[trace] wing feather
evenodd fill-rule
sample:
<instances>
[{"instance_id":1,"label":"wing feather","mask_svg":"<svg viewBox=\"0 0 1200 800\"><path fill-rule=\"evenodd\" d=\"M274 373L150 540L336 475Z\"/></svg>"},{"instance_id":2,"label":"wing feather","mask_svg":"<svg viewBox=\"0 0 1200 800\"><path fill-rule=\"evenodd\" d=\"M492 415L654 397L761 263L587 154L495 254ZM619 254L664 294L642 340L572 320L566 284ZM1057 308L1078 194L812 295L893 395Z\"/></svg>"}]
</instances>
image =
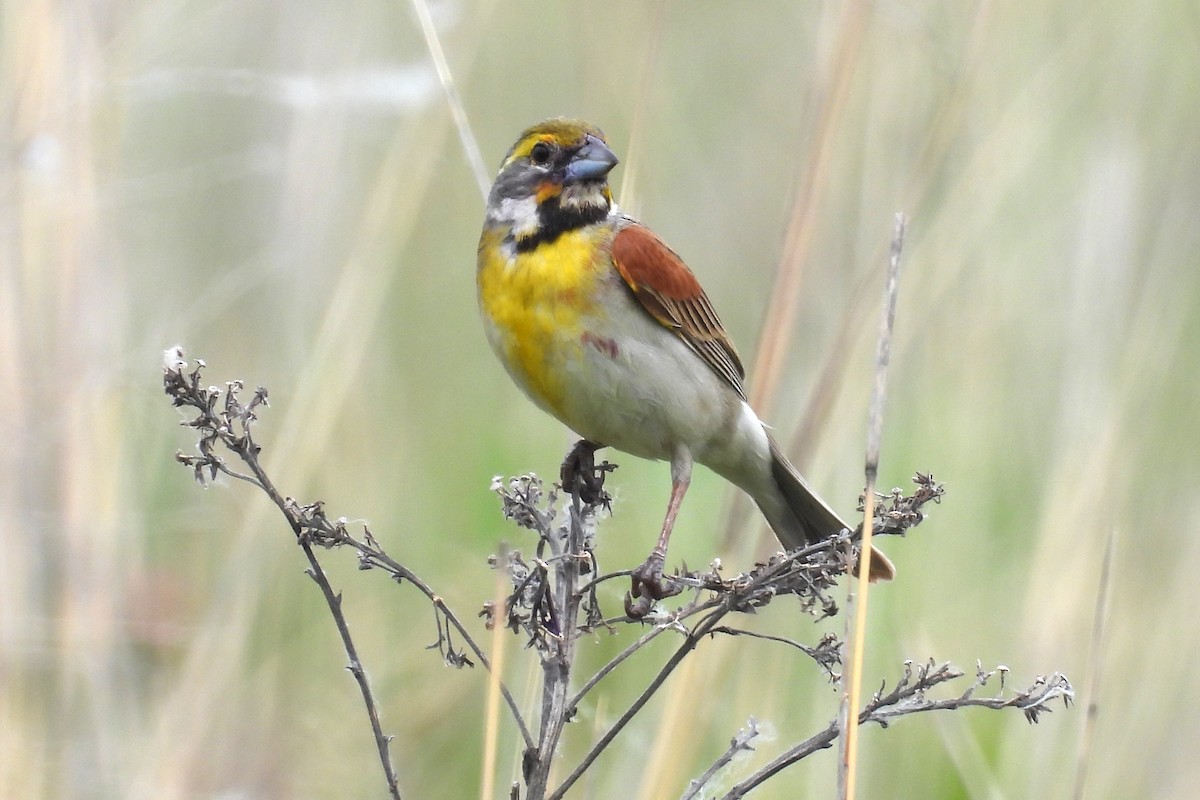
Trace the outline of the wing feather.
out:
<instances>
[{"instance_id":1,"label":"wing feather","mask_svg":"<svg viewBox=\"0 0 1200 800\"><path fill-rule=\"evenodd\" d=\"M717 314L695 276L679 256L675 253L654 233L640 224L630 223L617 230L612 243L612 257L620 274L643 307L652 317L678 335L711 369L744 399L744 367Z\"/></svg>"}]
</instances>

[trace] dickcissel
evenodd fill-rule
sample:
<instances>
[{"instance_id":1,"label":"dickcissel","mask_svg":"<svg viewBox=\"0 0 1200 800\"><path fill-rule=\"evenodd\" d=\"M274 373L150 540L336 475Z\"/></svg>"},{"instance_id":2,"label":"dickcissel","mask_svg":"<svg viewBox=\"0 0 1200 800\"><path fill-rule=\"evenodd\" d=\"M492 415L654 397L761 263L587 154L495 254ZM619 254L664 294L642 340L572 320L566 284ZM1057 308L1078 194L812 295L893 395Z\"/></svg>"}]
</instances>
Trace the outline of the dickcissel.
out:
<instances>
[{"instance_id":1,"label":"dickcissel","mask_svg":"<svg viewBox=\"0 0 1200 800\"><path fill-rule=\"evenodd\" d=\"M784 548L791 549L835 535L848 525L812 490L781 451L745 398L743 365L718 316L692 271L653 231L617 209L606 177L618 162L600 129L581 120L554 118L526 129L507 153L491 189L478 250L476 287L487 338L514 382L538 405L584 438L574 452L590 459L593 450L607 445L637 456L671 462L672 489L660 537L646 562L633 573L633 595L656 599L672 592L661 580L669 538L696 461L740 487L754 500ZM889 579L895 574L891 562L879 552L872 552L871 579Z\"/></svg>"}]
</instances>

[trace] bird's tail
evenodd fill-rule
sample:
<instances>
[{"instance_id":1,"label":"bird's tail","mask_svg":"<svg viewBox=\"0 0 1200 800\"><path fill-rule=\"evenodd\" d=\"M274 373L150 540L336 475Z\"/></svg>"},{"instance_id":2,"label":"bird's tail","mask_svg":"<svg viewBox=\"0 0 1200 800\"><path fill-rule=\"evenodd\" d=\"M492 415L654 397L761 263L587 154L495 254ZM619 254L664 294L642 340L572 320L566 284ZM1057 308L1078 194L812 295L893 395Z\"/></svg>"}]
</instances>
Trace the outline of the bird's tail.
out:
<instances>
[{"instance_id":1,"label":"bird's tail","mask_svg":"<svg viewBox=\"0 0 1200 800\"><path fill-rule=\"evenodd\" d=\"M774 440L770 438L771 472L783 503L759 502L760 507L784 548L791 549L830 538L849 526L811 490L797 470L783 454ZM871 581L891 580L895 575L894 565L882 552L872 547L869 575Z\"/></svg>"}]
</instances>

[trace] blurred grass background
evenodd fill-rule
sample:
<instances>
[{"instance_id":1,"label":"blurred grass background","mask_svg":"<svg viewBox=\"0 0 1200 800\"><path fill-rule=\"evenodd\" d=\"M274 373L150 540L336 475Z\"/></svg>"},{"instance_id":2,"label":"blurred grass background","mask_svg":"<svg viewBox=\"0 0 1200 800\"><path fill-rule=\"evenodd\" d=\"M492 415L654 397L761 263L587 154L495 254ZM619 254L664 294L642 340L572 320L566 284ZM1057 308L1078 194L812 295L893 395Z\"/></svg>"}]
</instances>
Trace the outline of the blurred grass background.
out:
<instances>
[{"instance_id":1,"label":"blurred grass background","mask_svg":"<svg viewBox=\"0 0 1200 800\"><path fill-rule=\"evenodd\" d=\"M1063 669L1080 689L1081 706L1031 727L1016 712L917 716L863 735L862 797L1072 797L1087 702L1099 704L1088 760L1088 798L1190 798L1200 777L1197 654L1197 351L1200 317L1200 13L1193 2L1100 3L639 3L438 3L429 8L489 170L525 125L558 113L599 122L624 160L615 174L625 205L664 235L698 273L763 388L760 404L824 494L848 514L857 496L882 265L895 210L910 214L880 483L900 486L919 468L947 482L948 500L910 540L884 543L902 577L874 593L867 687L898 676L903 659L1008 665L1015 685ZM483 205L411 6L405 3L59 3L25 0L0 6L0 796L13 798L382 797L370 732L327 613L281 520L245 485L199 490L171 456L191 444L160 391L160 351L178 342L211 364L207 379L267 385L273 404L258 432L281 490L368 522L387 549L428 579L465 618L491 593L485 558L502 539L526 545L498 516L491 475L555 471L569 436L517 394L486 347L476 316L472 265ZM763 642L708 642L572 794L579 797L675 798L753 714L773 735L735 773L827 723L838 699L811 664ZM418 598L334 553L327 559L381 702L406 797L479 795L484 674L446 669L432 652L433 617ZM671 560L748 567L761 523L727 511L728 489L703 473L685 503ZM609 569L640 562L657 531L668 488L666 467L617 456L615 517L604 525L600 558ZM631 664L570 731L565 756L582 753L647 679ZM833 795L834 755L824 752L754 794L764 798ZM1111 597L1099 660L1088 661L1105 542L1116 535ZM811 641L821 630L779 603L757 623ZM532 706L533 671L518 653L505 677ZM519 774L519 750L510 730L501 744L499 786ZM586 643L584 663L599 664L630 638ZM799 286L794 296L775 289L778 264Z\"/></svg>"}]
</instances>

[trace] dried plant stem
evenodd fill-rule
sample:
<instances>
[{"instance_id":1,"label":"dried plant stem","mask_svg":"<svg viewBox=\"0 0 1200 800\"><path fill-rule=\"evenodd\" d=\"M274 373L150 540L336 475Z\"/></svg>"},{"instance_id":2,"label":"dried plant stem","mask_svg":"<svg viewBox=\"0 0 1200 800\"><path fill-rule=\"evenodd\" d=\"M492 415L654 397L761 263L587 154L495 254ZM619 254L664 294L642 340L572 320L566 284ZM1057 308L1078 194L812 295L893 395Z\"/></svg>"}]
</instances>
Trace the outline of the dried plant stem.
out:
<instances>
[{"instance_id":1,"label":"dried plant stem","mask_svg":"<svg viewBox=\"0 0 1200 800\"><path fill-rule=\"evenodd\" d=\"M570 718L568 696L578 630L578 618L582 594L578 591L581 561L584 556L583 511L579 491L571 493L570 522L562 552L555 552L555 607L562 612L558 624L556 647L553 653L542 658L543 690L540 734L535 758L527 780L528 796L536 800L544 796L549 784L553 756L561 739L564 726Z\"/></svg>"},{"instance_id":2,"label":"dried plant stem","mask_svg":"<svg viewBox=\"0 0 1200 800\"><path fill-rule=\"evenodd\" d=\"M488 195L490 184L489 174L476 138L472 132L462 99L457 89L429 10L426 0L413 0L413 6L447 101L463 149L474 177L485 201Z\"/></svg>"},{"instance_id":3,"label":"dried plant stem","mask_svg":"<svg viewBox=\"0 0 1200 800\"><path fill-rule=\"evenodd\" d=\"M342 595L334 592L308 541L300 541L301 546L310 565L306 572L319 586L334 619L349 661L347 668L355 678L366 707L381 764L384 771L390 796L399 800L398 778L392 763L389 748L391 737L384 734L375 700L365 671L361 663L342 609Z\"/></svg>"},{"instance_id":4,"label":"dried plant stem","mask_svg":"<svg viewBox=\"0 0 1200 800\"><path fill-rule=\"evenodd\" d=\"M588 679L578 691L567 706L568 713L573 713L589 691L593 688L614 669L629 657L643 648L652 640L670 628L662 625L653 627L615 656Z\"/></svg>"},{"instance_id":5,"label":"dried plant stem","mask_svg":"<svg viewBox=\"0 0 1200 800\"><path fill-rule=\"evenodd\" d=\"M316 582L326 600L348 658L348 668L357 683L367 712L390 797L400 800L397 775L389 751L390 736L384 734L377 705L342 608L342 596L333 589L314 551L314 544L325 546L349 545L358 551L361 568L381 567L395 579L409 581L428 597L438 616L439 648L444 646L442 620L455 629L485 667L490 669L489 661L462 624L432 589L410 570L389 557L375 543L368 530L363 543L350 536L343 522L330 522L320 503L301 506L278 490L260 462L260 449L251 432L257 408L267 406L267 392L260 387L245 406L237 396L243 385L239 380L228 383L225 390L201 386L202 361L197 361L194 371L186 375L182 351L170 350L164 372L164 388L175 406L195 409L199 416L185 424L200 432L199 456L177 455L177 460L193 469L198 482L214 479L218 471L256 486L265 493L285 517L308 561L307 574ZM532 739L510 692L501 684L501 691L528 746ZM213 451L218 442L239 458L249 470L249 474L237 472ZM469 663L464 656L456 656L458 663Z\"/></svg>"},{"instance_id":6,"label":"dried plant stem","mask_svg":"<svg viewBox=\"0 0 1200 800\"><path fill-rule=\"evenodd\" d=\"M883 408L886 396L886 384L895 314L901 256L907 218L899 212L895 220L876 355L873 386L870 403L865 470L866 483L857 600L851 595L847 603L855 603L852 644L848 659L849 685L844 697L841 719L846 727L839 767L839 795L845 800L855 798L858 736L858 717L852 710L860 708L863 663L865 659L865 637L870 583L869 579L877 478L882 436Z\"/></svg>"},{"instance_id":7,"label":"dried plant stem","mask_svg":"<svg viewBox=\"0 0 1200 800\"><path fill-rule=\"evenodd\" d=\"M740 782L722 797L722 800L736 800L746 795L751 790L792 764L818 751L829 748L838 737L841 726L838 720L833 720L823 730L788 750L746 779Z\"/></svg>"},{"instance_id":8,"label":"dried plant stem","mask_svg":"<svg viewBox=\"0 0 1200 800\"><path fill-rule=\"evenodd\" d=\"M848 610L852 610L853 628L850 650L847 658L848 684L844 695L838 720L845 733L841 740L842 744L838 766L838 785L839 797L843 800L854 800L856 788L858 721L853 710L858 708L860 703L863 663L865 659L865 636L867 601L870 582L868 578L870 555L869 544L865 544L861 551L860 576L857 598L852 587L847 598ZM868 542L875 505L875 473L868 468L864 507L864 542Z\"/></svg>"},{"instance_id":9,"label":"dried plant stem","mask_svg":"<svg viewBox=\"0 0 1200 800\"><path fill-rule=\"evenodd\" d=\"M251 470L253 480L280 510L288 521L309 564L306 572L319 587L333 618L349 662L347 667L358 685L369 719L379 757L385 776L389 795L396 800L400 800L397 775L391 759L389 748L390 737L383 732L377 705L365 671L361 662L342 608L342 595L333 589L314 551L308 534L293 511L294 505L282 496L262 467L257 455L258 450L251 436L241 436L241 442L231 448Z\"/></svg>"},{"instance_id":10,"label":"dried plant stem","mask_svg":"<svg viewBox=\"0 0 1200 800\"><path fill-rule=\"evenodd\" d=\"M948 664L930 661L918 666L908 661L903 675L890 692L878 691L855 717L857 724L877 723L884 726L897 717L932 711L980 707L996 710L1014 708L1022 710L1029 722L1036 722L1041 714L1051 712L1050 703L1060 699L1068 706L1075 695L1067 678L1060 673L1038 677L1029 688L1005 697L1004 681L1008 671L1003 666L987 672L977 665L975 680L960 696L937 700L927 699L928 690L963 677L964 673ZM838 738L843 727L836 719L820 732L795 745L730 789L720 800L739 800L787 767L820 750L829 748ZM995 697L975 697L976 692L996 676L1000 681L1000 694Z\"/></svg>"},{"instance_id":11,"label":"dried plant stem","mask_svg":"<svg viewBox=\"0 0 1200 800\"><path fill-rule=\"evenodd\" d=\"M480 796L481 800L490 800L494 797L495 771L499 741L499 701L501 697L501 676L503 672L507 639L506 631L498 618L492 621L492 642L493 664L489 672L488 689L485 716L484 755ZM506 601L507 593L506 577L503 571L497 570L493 600L494 608L502 608ZM507 557L503 549L499 555L501 559Z\"/></svg>"},{"instance_id":12,"label":"dried plant stem","mask_svg":"<svg viewBox=\"0 0 1200 800\"><path fill-rule=\"evenodd\" d=\"M738 732L733 738L728 749L718 757L708 769L697 779L692 781L680 800L694 800L700 796L700 792L718 772L732 762L739 752L754 750L749 743L759 736L756 720L751 716L746 727Z\"/></svg>"}]
</instances>

